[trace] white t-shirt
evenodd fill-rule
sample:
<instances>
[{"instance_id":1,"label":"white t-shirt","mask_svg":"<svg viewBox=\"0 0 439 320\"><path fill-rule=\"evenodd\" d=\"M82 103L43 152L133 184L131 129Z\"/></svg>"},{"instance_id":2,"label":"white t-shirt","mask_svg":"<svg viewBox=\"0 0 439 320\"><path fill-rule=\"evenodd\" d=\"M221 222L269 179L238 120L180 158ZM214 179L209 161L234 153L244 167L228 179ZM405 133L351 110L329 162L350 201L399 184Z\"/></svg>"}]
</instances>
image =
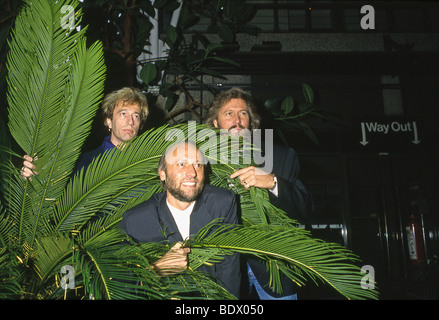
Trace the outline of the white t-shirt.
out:
<instances>
[{"instance_id":1,"label":"white t-shirt","mask_svg":"<svg viewBox=\"0 0 439 320\"><path fill-rule=\"evenodd\" d=\"M185 240L190 237L190 217L195 204L195 201L187 208L184 210L180 210L172 206L167 200L167 204L170 211L177 225L179 231L184 241Z\"/></svg>"}]
</instances>

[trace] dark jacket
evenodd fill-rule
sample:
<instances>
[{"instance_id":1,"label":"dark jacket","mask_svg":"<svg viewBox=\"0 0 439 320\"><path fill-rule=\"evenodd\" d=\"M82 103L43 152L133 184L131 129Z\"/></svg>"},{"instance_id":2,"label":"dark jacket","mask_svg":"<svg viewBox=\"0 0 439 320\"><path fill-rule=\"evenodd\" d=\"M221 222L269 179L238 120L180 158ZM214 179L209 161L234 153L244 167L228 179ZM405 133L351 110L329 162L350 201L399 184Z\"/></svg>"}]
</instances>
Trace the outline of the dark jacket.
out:
<instances>
[{"instance_id":1,"label":"dark jacket","mask_svg":"<svg viewBox=\"0 0 439 320\"><path fill-rule=\"evenodd\" d=\"M111 149L115 147L113 143L110 140L110 136L106 136L103 141L101 145L96 148L81 155L78 161L75 166L72 174L74 174L84 167L85 168L86 168L90 165L94 158L95 158L102 154L106 151Z\"/></svg>"},{"instance_id":2,"label":"dark jacket","mask_svg":"<svg viewBox=\"0 0 439 320\"><path fill-rule=\"evenodd\" d=\"M148 200L132 208L124 213L119 227L137 242L166 242L172 244L178 241L183 241L182 237L166 203L166 193L160 193L154 195ZM204 189L199 198L196 202L191 215L190 222L190 234L193 235L214 220L221 219L222 223L234 224L238 224L236 197L234 193L225 189L210 185L205 185ZM211 274L221 282L227 290L239 298L240 279L241 281L239 255L235 254L233 255L225 256L223 261L210 267L206 266L201 267L197 270L205 271Z\"/></svg>"},{"instance_id":3,"label":"dark jacket","mask_svg":"<svg viewBox=\"0 0 439 320\"><path fill-rule=\"evenodd\" d=\"M286 212L289 217L305 225L307 218L313 210L313 203L311 195L300 180L298 178L300 167L299 161L295 150L287 146L275 144L273 147L273 168L272 173L276 176L278 185L278 198L269 191L269 199L272 204ZM283 291L282 295L277 294L269 288L270 275L267 271L265 263L255 258L249 258L248 262L257 280L267 293L274 297L278 297L290 295L297 293L297 287L290 279L282 275L281 278L282 289Z\"/></svg>"},{"instance_id":4,"label":"dark jacket","mask_svg":"<svg viewBox=\"0 0 439 320\"><path fill-rule=\"evenodd\" d=\"M269 192L269 199L272 204L286 212L290 218L297 220L301 223L305 223L306 220L310 215L314 209L313 201L311 195L302 182L298 178L300 171L300 165L296 151L292 148L286 146L275 144L273 148L273 153L275 160L273 164L273 169L272 173L277 177L278 185L278 197Z\"/></svg>"}]
</instances>

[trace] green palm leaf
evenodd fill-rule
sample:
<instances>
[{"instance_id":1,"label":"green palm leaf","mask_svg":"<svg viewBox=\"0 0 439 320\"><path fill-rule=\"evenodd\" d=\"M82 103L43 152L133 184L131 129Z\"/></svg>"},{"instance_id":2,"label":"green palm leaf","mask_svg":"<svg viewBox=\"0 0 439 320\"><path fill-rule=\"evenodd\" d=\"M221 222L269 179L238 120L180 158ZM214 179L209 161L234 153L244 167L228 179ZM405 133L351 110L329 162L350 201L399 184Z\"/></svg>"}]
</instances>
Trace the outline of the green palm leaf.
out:
<instances>
[{"instance_id":1,"label":"green palm leaf","mask_svg":"<svg viewBox=\"0 0 439 320\"><path fill-rule=\"evenodd\" d=\"M254 225L249 227L239 226L227 226L217 228L211 235L206 236L212 226L207 227L199 232L195 238L191 239L187 245L193 248L215 248L245 254L250 254L273 263L300 286L305 284L305 275L314 281L318 280L329 285L342 295L349 299L376 298L378 293L373 290L365 290L361 288L361 280L363 276L359 268L352 263L358 261L358 257L340 245L328 243L309 237L304 230L293 227L266 225ZM208 256L212 255L210 250Z\"/></svg>"},{"instance_id":2,"label":"green palm leaf","mask_svg":"<svg viewBox=\"0 0 439 320\"><path fill-rule=\"evenodd\" d=\"M14 187L11 191L10 201L16 204L13 213L21 218L16 230L19 243L24 240L32 247L36 236L39 231L40 219L45 219L52 205L52 201L58 197L69 177L69 173L77 158L102 94L104 68L101 46L95 43L88 51L85 47L84 31L76 32L62 29L60 25L62 16L61 9L65 4L76 8L77 1L56 2L38 1L28 1L24 6L16 21L9 52L7 65L9 72L8 82L9 126L12 135L28 156L36 154L39 158L35 162L38 168L38 174L31 182L15 177Z\"/></svg>"},{"instance_id":3,"label":"green palm leaf","mask_svg":"<svg viewBox=\"0 0 439 320\"><path fill-rule=\"evenodd\" d=\"M81 271L77 274L83 279L84 289L89 298L98 300L103 299L109 300L118 299L192 299L200 298L209 299L230 299L234 297L203 273L188 271L174 276L161 278L151 269L151 263L163 256L170 247L166 245L154 243L145 243L141 244L128 246L124 244L117 244L106 246L101 246L96 249L83 248L78 251L75 267ZM117 229L108 233L118 233Z\"/></svg>"},{"instance_id":4,"label":"green palm leaf","mask_svg":"<svg viewBox=\"0 0 439 320\"><path fill-rule=\"evenodd\" d=\"M248 192L237 180L233 185L233 190L239 195L242 218L245 228L232 229L225 233L217 231L218 237L212 236L213 242L208 238L207 243L203 238L206 233L202 232L193 241L200 247L216 248L253 255L266 261L271 277L270 287L279 293L283 292L280 283L280 271L300 286L305 285L307 278L317 283L324 283L330 286L342 295L350 299L370 298L376 299L379 291L373 290L364 290L361 286L361 280L364 275L356 265L360 260L356 255L337 244L333 244L312 238L309 232L298 227L298 222L291 219L281 210L273 206L268 199L267 191L252 187ZM230 186L230 180L224 178L231 174L230 167L220 164L213 167L212 183L224 187ZM207 262L210 257L208 253L204 258ZM194 246L194 243L190 242L189 246Z\"/></svg>"},{"instance_id":5,"label":"green palm leaf","mask_svg":"<svg viewBox=\"0 0 439 320\"><path fill-rule=\"evenodd\" d=\"M5 247L0 248L0 297L1 300L10 299L14 299L20 295L22 291L20 284L17 278L18 278L19 274L12 264L10 262L11 257L10 254Z\"/></svg>"},{"instance_id":6,"label":"green palm leaf","mask_svg":"<svg viewBox=\"0 0 439 320\"><path fill-rule=\"evenodd\" d=\"M71 69L69 73L70 78L68 82L70 85L66 89L70 90L64 99L68 103L65 111L63 125L60 135L60 141L57 147L50 177L47 194L51 197L57 198L64 189L66 184L70 177L70 174L80 153L83 144L90 130L93 118L98 110L98 106L103 95L103 84L105 68L102 50L102 44L99 42L94 43L87 49L85 43L87 39L83 38L78 41L76 54L73 56Z\"/></svg>"},{"instance_id":7,"label":"green palm leaf","mask_svg":"<svg viewBox=\"0 0 439 320\"><path fill-rule=\"evenodd\" d=\"M128 144L121 150L115 148L94 159L86 171L82 170L74 176L61 196L54 206L54 231L76 230L84 224L97 212L111 212L117 204L121 204L130 199L141 190L144 191L158 183L157 167L158 159L171 143L165 140L166 126L155 130L150 130Z\"/></svg>"},{"instance_id":8,"label":"green palm leaf","mask_svg":"<svg viewBox=\"0 0 439 320\"><path fill-rule=\"evenodd\" d=\"M16 20L9 52L7 66L9 71L8 84L8 102L10 110L9 128L13 137L26 153L30 155L37 154L49 158L53 153L53 147L57 145L63 122L65 108L62 104L65 93L64 85L70 66L69 60L73 58L75 50L75 42L83 33L70 33L59 27L62 16L60 12L63 3L59 2L50 3L46 1L28 1L24 6ZM73 2L69 2L64 4L72 6Z\"/></svg>"},{"instance_id":9,"label":"green palm leaf","mask_svg":"<svg viewBox=\"0 0 439 320\"><path fill-rule=\"evenodd\" d=\"M59 285L57 285L57 281L52 281L57 277L62 266L71 264L72 262L71 249L73 245L73 240L61 235L54 237L41 237L36 240L35 253L32 259L32 265L34 269L33 275L35 278L29 280L30 286L32 288L31 292L39 298L42 299L50 297Z\"/></svg>"}]
</instances>

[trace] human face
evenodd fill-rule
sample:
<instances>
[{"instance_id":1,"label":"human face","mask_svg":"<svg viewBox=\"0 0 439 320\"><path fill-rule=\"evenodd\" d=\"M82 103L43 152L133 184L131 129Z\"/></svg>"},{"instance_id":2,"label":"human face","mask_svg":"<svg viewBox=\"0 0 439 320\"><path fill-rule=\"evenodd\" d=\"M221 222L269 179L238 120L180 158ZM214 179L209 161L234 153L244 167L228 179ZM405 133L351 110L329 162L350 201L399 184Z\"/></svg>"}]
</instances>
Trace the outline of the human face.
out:
<instances>
[{"instance_id":1,"label":"human face","mask_svg":"<svg viewBox=\"0 0 439 320\"><path fill-rule=\"evenodd\" d=\"M166 157L166 170L159 170L160 180L165 181L168 201L174 207L182 210L187 208L192 202L196 200L201 193L204 187L204 168L203 157L200 151L194 146L186 143L182 143L174 147L174 150L171 150Z\"/></svg>"},{"instance_id":2,"label":"human face","mask_svg":"<svg viewBox=\"0 0 439 320\"><path fill-rule=\"evenodd\" d=\"M242 129L250 129L250 117L248 109L246 102L242 99L234 98L230 100L219 109L217 119L213 120L214 126L221 129L227 129L231 135L238 135Z\"/></svg>"},{"instance_id":3,"label":"human face","mask_svg":"<svg viewBox=\"0 0 439 320\"><path fill-rule=\"evenodd\" d=\"M111 130L111 135L110 139L112 143L116 146L123 142L131 139L137 136L140 126L140 118L141 110L139 104L124 104L123 102L119 102L114 109L112 119L108 118L106 120L107 125Z\"/></svg>"}]
</instances>

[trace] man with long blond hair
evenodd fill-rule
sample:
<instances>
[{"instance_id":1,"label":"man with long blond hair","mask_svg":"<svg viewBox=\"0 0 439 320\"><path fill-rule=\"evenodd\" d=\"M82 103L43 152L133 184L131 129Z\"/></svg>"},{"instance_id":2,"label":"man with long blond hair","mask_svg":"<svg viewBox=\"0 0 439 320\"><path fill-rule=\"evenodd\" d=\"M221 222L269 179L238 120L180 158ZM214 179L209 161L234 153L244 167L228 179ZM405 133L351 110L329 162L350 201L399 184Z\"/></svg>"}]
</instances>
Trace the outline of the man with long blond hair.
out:
<instances>
[{"instance_id":1,"label":"man with long blond hair","mask_svg":"<svg viewBox=\"0 0 439 320\"><path fill-rule=\"evenodd\" d=\"M139 89L130 87L125 87L110 93L104 97L102 105L102 112L104 124L108 130L109 135L105 137L101 145L95 149L85 153L81 156L75 167L74 172L88 166L94 158L108 150L119 146L124 142L136 137L139 131L142 127L148 116L149 112L148 104L145 95ZM25 154L22 168L20 174L25 178L30 178L37 173L36 168L33 162L36 158Z\"/></svg>"}]
</instances>

